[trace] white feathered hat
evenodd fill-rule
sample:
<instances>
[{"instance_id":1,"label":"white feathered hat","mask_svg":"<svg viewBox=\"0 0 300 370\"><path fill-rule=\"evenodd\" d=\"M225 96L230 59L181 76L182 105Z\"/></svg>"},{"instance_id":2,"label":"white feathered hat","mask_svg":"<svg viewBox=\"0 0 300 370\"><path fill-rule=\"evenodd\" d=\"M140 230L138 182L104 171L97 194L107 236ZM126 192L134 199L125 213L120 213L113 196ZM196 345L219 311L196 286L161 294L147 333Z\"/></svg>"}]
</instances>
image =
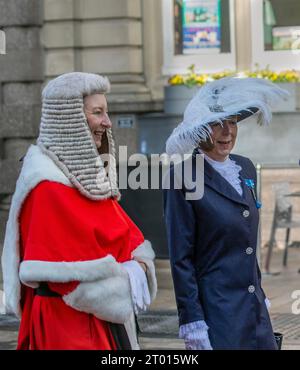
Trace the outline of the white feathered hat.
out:
<instances>
[{"instance_id":1,"label":"white feathered hat","mask_svg":"<svg viewBox=\"0 0 300 370\"><path fill-rule=\"evenodd\" d=\"M271 106L280 100L288 97L289 93L270 82L264 79L254 78L245 78L227 77L206 84L202 87L188 105L184 113L184 121L175 128L166 143L166 151L169 155L174 154L183 154L188 153L198 146L200 141L205 141L211 134L210 124L221 123L225 119L237 115L239 122L256 113L257 113L257 121L259 125L270 124L272 117Z\"/></svg>"}]
</instances>

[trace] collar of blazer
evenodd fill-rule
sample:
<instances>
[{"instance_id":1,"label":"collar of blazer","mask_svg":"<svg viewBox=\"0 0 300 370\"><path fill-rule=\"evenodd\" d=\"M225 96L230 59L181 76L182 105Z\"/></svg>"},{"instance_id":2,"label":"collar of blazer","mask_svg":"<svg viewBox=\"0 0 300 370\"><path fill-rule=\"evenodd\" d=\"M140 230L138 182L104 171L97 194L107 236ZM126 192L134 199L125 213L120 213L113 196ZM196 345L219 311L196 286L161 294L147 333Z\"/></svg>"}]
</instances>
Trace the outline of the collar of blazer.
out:
<instances>
[{"instance_id":1,"label":"collar of blazer","mask_svg":"<svg viewBox=\"0 0 300 370\"><path fill-rule=\"evenodd\" d=\"M238 160L237 158L230 155L229 157L242 167L242 170L240 171L241 185L243 190L243 194L242 196L235 190L233 186L230 185L228 181L221 176L205 159L204 164L204 171L205 175L204 180L205 184L213 189L225 197L233 201L244 205L249 207L249 204L252 198L250 191L245 185L243 179L245 178L249 178L247 171Z\"/></svg>"}]
</instances>

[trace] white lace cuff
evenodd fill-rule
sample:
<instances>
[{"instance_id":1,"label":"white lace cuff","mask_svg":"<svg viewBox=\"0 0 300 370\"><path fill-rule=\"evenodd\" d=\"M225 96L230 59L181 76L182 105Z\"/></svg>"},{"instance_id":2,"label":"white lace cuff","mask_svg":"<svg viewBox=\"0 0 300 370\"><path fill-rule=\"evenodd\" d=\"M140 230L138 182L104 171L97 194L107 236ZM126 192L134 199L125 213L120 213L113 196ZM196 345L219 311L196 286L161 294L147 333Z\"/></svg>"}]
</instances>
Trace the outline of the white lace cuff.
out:
<instances>
[{"instance_id":1,"label":"white lace cuff","mask_svg":"<svg viewBox=\"0 0 300 370\"><path fill-rule=\"evenodd\" d=\"M179 331L179 338L182 339L187 338L187 337L191 338L195 336L199 336L202 332L207 332L208 328L208 327L204 320L200 320L198 321L197 321L185 324L180 326Z\"/></svg>"},{"instance_id":2,"label":"white lace cuff","mask_svg":"<svg viewBox=\"0 0 300 370\"><path fill-rule=\"evenodd\" d=\"M212 350L212 348L208 334L208 327L204 320L198 321L186 324L180 326L179 337L184 340L186 349L189 350Z\"/></svg>"}]
</instances>

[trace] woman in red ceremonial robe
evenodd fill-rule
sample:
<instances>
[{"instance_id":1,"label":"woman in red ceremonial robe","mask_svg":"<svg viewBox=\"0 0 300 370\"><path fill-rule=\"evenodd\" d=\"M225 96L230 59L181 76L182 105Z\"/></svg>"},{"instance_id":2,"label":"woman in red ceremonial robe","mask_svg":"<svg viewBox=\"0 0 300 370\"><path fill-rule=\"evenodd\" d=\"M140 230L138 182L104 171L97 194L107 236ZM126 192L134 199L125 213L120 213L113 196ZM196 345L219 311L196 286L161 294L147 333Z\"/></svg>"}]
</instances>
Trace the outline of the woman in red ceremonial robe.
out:
<instances>
[{"instance_id":1,"label":"woman in red ceremonial robe","mask_svg":"<svg viewBox=\"0 0 300 370\"><path fill-rule=\"evenodd\" d=\"M135 326L135 314L147 308L155 297L157 288L153 261L154 253L149 242L145 241L142 233L126 214L118 203L120 196L116 182L115 152L105 94L109 89L109 81L104 77L92 74L75 72L62 75L48 83L43 92L42 117L37 145L32 145L26 154L13 198L7 226L2 259L4 282L5 304L7 312L17 314L21 319L17 349L139 349Z\"/></svg>"}]
</instances>

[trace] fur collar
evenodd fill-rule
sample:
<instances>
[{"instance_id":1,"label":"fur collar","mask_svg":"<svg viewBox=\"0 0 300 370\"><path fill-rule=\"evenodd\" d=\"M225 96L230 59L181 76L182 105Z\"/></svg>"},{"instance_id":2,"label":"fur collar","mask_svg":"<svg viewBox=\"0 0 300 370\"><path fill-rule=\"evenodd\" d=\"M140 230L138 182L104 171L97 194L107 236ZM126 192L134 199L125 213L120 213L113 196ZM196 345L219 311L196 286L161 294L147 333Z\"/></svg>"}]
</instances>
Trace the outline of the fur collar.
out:
<instances>
[{"instance_id":1,"label":"fur collar","mask_svg":"<svg viewBox=\"0 0 300 370\"><path fill-rule=\"evenodd\" d=\"M8 221L6 227L6 231L2 259L2 266L4 283L5 299L5 305L8 312L12 312L20 316L21 312L19 306L20 293L19 270L20 259L19 250L19 217L21 208L28 194L42 181L46 180L58 182L68 186L72 186L68 179L49 157L42 153L39 146L31 145L24 159L22 169L16 185L15 192L13 196Z\"/></svg>"}]
</instances>

